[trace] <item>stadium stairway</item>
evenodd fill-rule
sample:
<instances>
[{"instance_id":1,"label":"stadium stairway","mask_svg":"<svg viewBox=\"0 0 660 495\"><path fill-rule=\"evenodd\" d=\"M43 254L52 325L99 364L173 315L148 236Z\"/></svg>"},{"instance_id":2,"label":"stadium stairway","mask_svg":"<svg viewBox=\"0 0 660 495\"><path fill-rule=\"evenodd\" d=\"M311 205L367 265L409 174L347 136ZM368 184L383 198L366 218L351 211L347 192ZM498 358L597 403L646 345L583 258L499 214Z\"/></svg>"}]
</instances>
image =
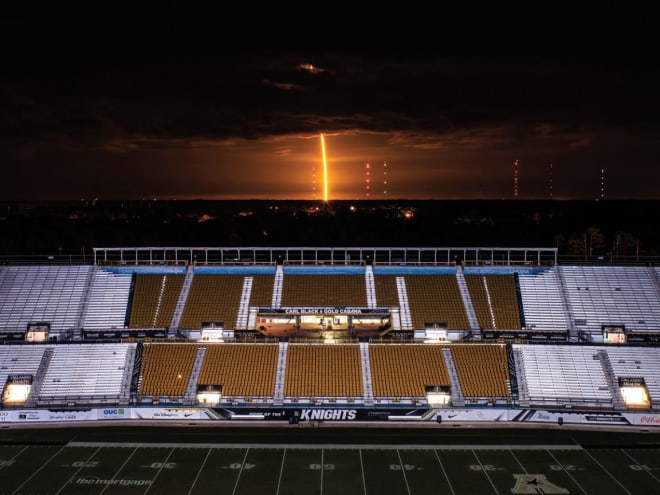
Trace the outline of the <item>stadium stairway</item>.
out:
<instances>
[{"instance_id":1,"label":"stadium stairway","mask_svg":"<svg viewBox=\"0 0 660 495\"><path fill-rule=\"evenodd\" d=\"M47 347L45 350L34 378L30 392L26 399L25 406L27 408L35 408L38 404L38 398L40 394L44 378L48 369L51 360L53 356L54 350L52 347Z\"/></svg>"},{"instance_id":2,"label":"stadium stairway","mask_svg":"<svg viewBox=\"0 0 660 495\"><path fill-rule=\"evenodd\" d=\"M273 308L280 308L281 306L282 295L283 283L284 274L282 265L277 265L274 280L272 299L272 304L271 304Z\"/></svg>"},{"instance_id":3,"label":"stadium stairway","mask_svg":"<svg viewBox=\"0 0 660 495\"><path fill-rule=\"evenodd\" d=\"M367 265L365 271L366 298L367 302L367 307L371 309L376 308L377 304L375 284L372 265Z\"/></svg>"},{"instance_id":4,"label":"stadium stairway","mask_svg":"<svg viewBox=\"0 0 660 495\"><path fill-rule=\"evenodd\" d=\"M515 359L512 345L507 343L506 347L507 361L507 365L509 372L509 381L508 383L511 396L517 398L518 396L518 379L517 375Z\"/></svg>"},{"instance_id":5,"label":"stadium stairway","mask_svg":"<svg viewBox=\"0 0 660 495\"><path fill-rule=\"evenodd\" d=\"M465 399L463 395L462 390L451 352L450 347L444 347L442 350L444 358L451 384L451 400L453 405L456 406L461 407L465 405Z\"/></svg>"},{"instance_id":6,"label":"stadium stairway","mask_svg":"<svg viewBox=\"0 0 660 495\"><path fill-rule=\"evenodd\" d=\"M121 387L120 398L120 404L127 404L130 402L131 394L131 387L134 369L133 368L136 358L138 345L136 344L129 347L126 355L124 379Z\"/></svg>"},{"instance_id":7,"label":"stadium stairway","mask_svg":"<svg viewBox=\"0 0 660 495\"><path fill-rule=\"evenodd\" d=\"M466 282L464 277L463 268L460 264L456 266L456 276L457 282L463 301L468 319L473 335L477 337L481 337L480 327Z\"/></svg>"},{"instance_id":8,"label":"stadium stairway","mask_svg":"<svg viewBox=\"0 0 660 495\"><path fill-rule=\"evenodd\" d=\"M396 277L396 283L400 306L400 318L401 330L412 330L413 328L412 320L408 298L407 290L405 281L405 277Z\"/></svg>"},{"instance_id":9,"label":"stadium stairway","mask_svg":"<svg viewBox=\"0 0 660 495\"><path fill-rule=\"evenodd\" d=\"M286 363L287 359L288 345L287 341L281 342L279 344L278 356L275 381L273 404L280 407L284 402L284 387Z\"/></svg>"},{"instance_id":10,"label":"stadium stairway","mask_svg":"<svg viewBox=\"0 0 660 495\"><path fill-rule=\"evenodd\" d=\"M237 320L234 328L238 330L245 330L248 328L249 306L250 298L252 290L253 280L254 280L252 276L246 276L244 278L237 318Z\"/></svg>"},{"instance_id":11,"label":"stadium stairway","mask_svg":"<svg viewBox=\"0 0 660 495\"><path fill-rule=\"evenodd\" d=\"M491 324L493 329L498 329L497 325L491 296L488 284L487 277L483 276L482 281L484 288L486 296Z\"/></svg>"},{"instance_id":12,"label":"stadium stairway","mask_svg":"<svg viewBox=\"0 0 660 495\"><path fill-rule=\"evenodd\" d=\"M369 354L369 342L360 342L361 365L363 384L363 398L365 406L373 406L374 404L373 390L371 372L371 366Z\"/></svg>"},{"instance_id":13,"label":"stadium stairway","mask_svg":"<svg viewBox=\"0 0 660 495\"><path fill-rule=\"evenodd\" d=\"M528 408L530 403L529 398L529 393L527 388L527 384L524 378L526 374L525 373L524 364L520 350L516 349L512 349L512 350L516 373L516 380L518 388L518 400L521 407Z\"/></svg>"},{"instance_id":14,"label":"stadium stairway","mask_svg":"<svg viewBox=\"0 0 660 495\"><path fill-rule=\"evenodd\" d=\"M167 275L163 275L161 279L161 284L158 299L154 313L151 324L151 328L156 328L158 320L158 317L162 303L165 292L167 281Z\"/></svg>"},{"instance_id":15,"label":"stadium stairway","mask_svg":"<svg viewBox=\"0 0 660 495\"><path fill-rule=\"evenodd\" d=\"M566 285L562 271L560 266L556 266L557 274L557 279L561 290L560 291L561 298L565 313L567 316L568 327L569 337L568 336L569 341L577 341L578 339L577 332L575 324L575 317L573 313L569 310L569 307L566 294L567 290Z\"/></svg>"},{"instance_id":16,"label":"stadium stairway","mask_svg":"<svg viewBox=\"0 0 660 495\"><path fill-rule=\"evenodd\" d=\"M142 359L143 343L141 342L137 342L135 350L133 357L131 378L130 385L130 403L137 402L139 388L141 384L141 377L140 372Z\"/></svg>"},{"instance_id":17,"label":"stadium stairway","mask_svg":"<svg viewBox=\"0 0 660 495\"><path fill-rule=\"evenodd\" d=\"M202 346L198 346L195 358L184 398L184 402L192 404L195 404L197 399L197 387L199 376L207 347Z\"/></svg>"},{"instance_id":18,"label":"stadium stairway","mask_svg":"<svg viewBox=\"0 0 660 495\"><path fill-rule=\"evenodd\" d=\"M192 264L188 264L184 281L170 324L169 332L175 334L179 327L180 322L185 306L194 275L194 269Z\"/></svg>"},{"instance_id":19,"label":"stadium stairway","mask_svg":"<svg viewBox=\"0 0 660 495\"><path fill-rule=\"evenodd\" d=\"M93 267L89 272L86 279L83 294L84 295L80 305L79 312L77 317L76 326L73 330L73 339L82 339L82 329L85 316L87 312L95 274L99 267Z\"/></svg>"},{"instance_id":20,"label":"stadium stairway","mask_svg":"<svg viewBox=\"0 0 660 495\"><path fill-rule=\"evenodd\" d=\"M526 328L526 321L524 309L522 301L521 289L520 284L519 273L515 272L513 275L514 279L515 292L521 328Z\"/></svg>"},{"instance_id":21,"label":"stadium stairway","mask_svg":"<svg viewBox=\"0 0 660 495\"><path fill-rule=\"evenodd\" d=\"M618 410L626 410L626 406L615 374L611 364L609 356L606 350L599 350L595 353L597 355L606 378L608 387L612 396L614 408Z\"/></svg>"}]
</instances>

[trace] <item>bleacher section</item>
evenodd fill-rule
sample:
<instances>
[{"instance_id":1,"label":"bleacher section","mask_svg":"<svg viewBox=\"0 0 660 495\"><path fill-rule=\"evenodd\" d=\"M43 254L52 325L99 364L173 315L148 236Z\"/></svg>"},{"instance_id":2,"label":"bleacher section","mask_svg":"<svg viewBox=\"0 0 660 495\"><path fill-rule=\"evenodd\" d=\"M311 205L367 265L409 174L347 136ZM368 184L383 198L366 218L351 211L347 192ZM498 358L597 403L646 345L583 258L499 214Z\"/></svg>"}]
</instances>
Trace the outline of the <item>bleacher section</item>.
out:
<instances>
[{"instance_id":1,"label":"bleacher section","mask_svg":"<svg viewBox=\"0 0 660 495\"><path fill-rule=\"evenodd\" d=\"M469 321L455 275L445 275L409 274L405 276L405 280L413 327L419 329L425 328L425 323L446 323L448 329L469 329Z\"/></svg>"},{"instance_id":2,"label":"bleacher section","mask_svg":"<svg viewBox=\"0 0 660 495\"><path fill-rule=\"evenodd\" d=\"M367 307L366 294L366 285L364 273L358 275L340 274L336 275L312 274L291 274L285 268L284 273L282 293L282 306L291 306L326 307L330 306L341 307L349 306L356 307Z\"/></svg>"},{"instance_id":3,"label":"bleacher section","mask_svg":"<svg viewBox=\"0 0 660 495\"><path fill-rule=\"evenodd\" d=\"M399 399L403 398L422 399L426 396L426 386L450 386L450 379L444 359L441 345L417 344L394 345L388 344L371 344L369 348L369 356L371 364L373 395L376 400L387 398Z\"/></svg>"},{"instance_id":4,"label":"bleacher section","mask_svg":"<svg viewBox=\"0 0 660 495\"><path fill-rule=\"evenodd\" d=\"M4 387L10 375L30 376L36 377L41 362L46 348L46 346L19 345L4 345L0 347L0 390Z\"/></svg>"},{"instance_id":5,"label":"bleacher section","mask_svg":"<svg viewBox=\"0 0 660 495\"><path fill-rule=\"evenodd\" d=\"M486 274L482 275L468 274L465 278L480 327L484 329L516 330L521 328L515 284L513 275L494 275Z\"/></svg>"},{"instance_id":6,"label":"bleacher section","mask_svg":"<svg viewBox=\"0 0 660 495\"><path fill-rule=\"evenodd\" d=\"M556 268L550 268L539 272L529 273L520 273L519 278L520 291L524 313L526 329L544 331L567 330L569 326L560 283L558 277Z\"/></svg>"},{"instance_id":7,"label":"bleacher section","mask_svg":"<svg viewBox=\"0 0 660 495\"><path fill-rule=\"evenodd\" d=\"M259 409L342 405L338 409L369 407L397 410L413 404L415 408L494 410L506 406L515 409L572 412L605 416L621 412L645 415L647 424L660 424L660 346L648 336L660 335L660 270L647 266L521 266L415 267L373 265L373 283L364 266L198 267L150 267L148 271L126 266L0 266L0 332L13 335L0 343L0 386L5 387L0 409L80 409L110 405L157 409L200 406L221 410L236 406ZM306 325L313 330L264 334L255 329L257 318L274 315L295 329ZM380 315L394 322L382 332L350 333L346 328L373 314ZM44 323L60 338L42 341L22 335L29 324ZM549 337L541 344L543 333L591 334L591 342L575 338L561 344ZM342 316L342 330L314 330L318 318ZM447 337L431 339L436 328L421 332L428 323L447 324ZM181 323L170 332L128 332L132 329L158 329L170 326L173 320ZM84 333L88 329L109 330L114 328L126 331ZM624 338L631 334L648 338L642 342ZM642 389L648 393L648 399L634 401ZM611 329L609 341L602 331L606 326L621 327ZM512 337L503 337L493 330L511 331ZM491 331L475 334L477 318L480 327ZM189 292L181 290L188 272Z\"/></svg>"},{"instance_id":8,"label":"bleacher section","mask_svg":"<svg viewBox=\"0 0 660 495\"><path fill-rule=\"evenodd\" d=\"M617 379L622 378L643 378L650 397L651 407L656 409L660 407L660 348L638 347L608 347L607 352L613 372Z\"/></svg>"},{"instance_id":9,"label":"bleacher section","mask_svg":"<svg viewBox=\"0 0 660 495\"><path fill-rule=\"evenodd\" d=\"M173 402L182 401L186 392L197 353L198 345L185 343L170 343L164 344L150 343L143 346L140 373L140 382L138 390L138 400L149 398L154 402L159 402L160 400Z\"/></svg>"},{"instance_id":10,"label":"bleacher section","mask_svg":"<svg viewBox=\"0 0 660 495\"><path fill-rule=\"evenodd\" d=\"M124 328L126 324L128 302L130 295L131 275L112 272L96 268L94 272L94 276L89 290L88 299L84 305L83 328L88 329L101 329Z\"/></svg>"},{"instance_id":11,"label":"bleacher section","mask_svg":"<svg viewBox=\"0 0 660 495\"><path fill-rule=\"evenodd\" d=\"M226 328L234 328L237 320L245 276L233 274L211 274L201 273L194 276L180 322L180 328L189 329L199 329L206 323L222 324Z\"/></svg>"},{"instance_id":12,"label":"bleacher section","mask_svg":"<svg viewBox=\"0 0 660 495\"><path fill-rule=\"evenodd\" d=\"M558 270L563 280L569 314L577 330L596 335L601 333L603 325L624 325L627 332L648 333L660 333L660 299L656 281L647 267L639 266L559 266Z\"/></svg>"},{"instance_id":13,"label":"bleacher section","mask_svg":"<svg viewBox=\"0 0 660 495\"><path fill-rule=\"evenodd\" d=\"M128 399L127 378L132 370L131 349L135 349L135 344L111 344L77 344L52 346L52 355L38 392L37 405L61 405L118 404Z\"/></svg>"},{"instance_id":14,"label":"bleacher section","mask_svg":"<svg viewBox=\"0 0 660 495\"><path fill-rule=\"evenodd\" d=\"M491 344L475 344L471 345L450 345L454 365L457 371L463 396L471 402L478 402L484 397L488 402L493 403L500 399L508 400L510 398L508 365L505 345Z\"/></svg>"},{"instance_id":15,"label":"bleacher section","mask_svg":"<svg viewBox=\"0 0 660 495\"><path fill-rule=\"evenodd\" d=\"M374 274L374 280L377 304L379 307L398 307L400 304L397 290L396 277L395 275L382 275Z\"/></svg>"},{"instance_id":16,"label":"bleacher section","mask_svg":"<svg viewBox=\"0 0 660 495\"><path fill-rule=\"evenodd\" d=\"M364 395L360 361L360 349L358 344L339 344L333 345L311 344L290 344L287 351L286 372L284 386L284 396L314 402L322 397L341 398L348 400L360 398Z\"/></svg>"},{"instance_id":17,"label":"bleacher section","mask_svg":"<svg viewBox=\"0 0 660 495\"><path fill-rule=\"evenodd\" d=\"M252 275L253 279L250 303L251 306L262 307L270 307L272 302L275 275L263 275L255 274L257 275Z\"/></svg>"},{"instance_id":18,"label":"bleacher section","mask_svg":"<svg viewBox=\"0 0 660 495\"><path fill-rule=\"evenodd\" d=\"M221 404L273 404L279 371L283 376L283 399L285 404L365 403L367 382L375 405L426 404L426 393L458 387L450 392L453 399L464 398L467 408L490 405L509 406L517 399L522 407L557 409L614 411L622 408L617 389L618 380L644 382L651 402L641 408L660 410L660 349L652 347L573 345L495 344L367 344L368 359L364 368L359 344L288 344L286 353L282 354L282 346L275 343L229 343L223 344L143 343L137 384L133 392L129 389L137 343L89 344L0 345L0 382L4 386L10 376L20 381L30 378L32 389L26 407L69 407L128 405L131 396L140 404L195 404L189 389L208 386L222 390ZM517 355L515 361L518 398L511 395L507 347ZM197 377L193 369L198 359L201 365ZM280 370L278 363L280 358L285 359Z\"/></svg>"},{"instance_id":19,"label":"bleacher section","mask_svg":"<svg viewBox=\"0 0 660 495\"><path fill-rule=\"evenodd\" d=\"M426 323L446 323L449 330L467 330L471 328L465 305L471 303L482 329L521 330L543 332L571 332L574 341L581 334L601 335L603 325L622 326L628 333L660 335L660 277L656 268L637 266L559 266L535 270L511 267L508 271L487 267L468 267L464 276L470 295L469 299L463 298L458 287L456 270L432 273L419 267L415 270L391 267L388 271L377 265L374 269L374 301L368 301L365 269L353 266L351 272L333 267L321 267L304 274L299 267L284 267L279 305L285 307L389 307L401 313L401 329L423 329ZM51 332L65 331L61 341L71 329L100 330L135 328L166 328L171 324L185 274L154 268L150 271L79 266L0 266L0 332L23 332L29 323L49 323ZM275 279L273 272L235 269L231 272L215 273L196 268L179 323L181 330L198 329L205 323L222 323L225 329L251 330L247 317L259 308L273 306ZM519 292L515 285L514 272L518 275Z\"/></svg>"},{"instance_id":20,"label":"bleacher section","mask_svg":"<svg viewBox=\"0 0 660 495\"><path fill-rule=\"evenodd\" d=\"M64 330L76 327L79 323L80 310L83 304L86 285L94 268L90 266L63 266L48 265L44 266L0 266L0 330L25 330L30 322L49 322L51 330Z\"/></svg>"},{"instance_id":21,"label":"bleacher section","mask_svg":"<svg viewBox=\"0 0 660 495\"><path fill-rule=\"evenodd\" d=\"M546 345L524 345L514 344L514 351L520 351L522 369L518 369L518 380L523 379L526 390L520 400L528 400L531 407L548 406L552 407L575 406L599 408L614 408L613 399L605 373L597 354L599 348L592 346Z\"/></svg>"},{"instance_id":22,"label":"bleacher section","mask_svg":"<svg viewBox=\"0 0 660 495\"><path fill-rule=\"evenodd\" d=\"M132 293L131 312L129 324L129 328L165 328L170 324L179 295L184 282L185 276L180 274L136 274L134 288Z\"/></svg>"},{"instance_id":23,"label":"bleacher section","mask_svg":"<svg viewBox=\"0 0 660 495\"><path fill-rule=\"evenodd\" d=\"M231 402L237 397L252 399L259 397L267 397L272 398L274 392L278 353L278 344L247 344L207 344L204 359L198 379L198 385L221 385L222 394Z\"/></svg>"}]
</instances>

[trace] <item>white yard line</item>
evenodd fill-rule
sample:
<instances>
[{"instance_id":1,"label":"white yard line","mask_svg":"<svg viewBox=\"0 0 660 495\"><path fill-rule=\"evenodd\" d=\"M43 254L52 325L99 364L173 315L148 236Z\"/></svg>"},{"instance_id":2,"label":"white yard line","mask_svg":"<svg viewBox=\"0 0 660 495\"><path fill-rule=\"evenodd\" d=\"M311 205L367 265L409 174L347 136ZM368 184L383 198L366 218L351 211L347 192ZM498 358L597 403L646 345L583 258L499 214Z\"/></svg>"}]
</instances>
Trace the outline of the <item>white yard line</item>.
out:
<instances>
[{"instance_id":1,"label":"white yard line","mask_svg":"<svg viewBox=\"0 0 660 495\"><path fill-rule=\"evenodd\" d=\"M619 480L610 473L610 470L606 469L594 456L590 454L588 450L585 450L585 452L602 470L620 486L627 494L632 495L630 491L622 484L619 481Z\"/></svg>"},{"instance_id":2,"label":"white yard line","mask_svg":"<svg viewBox=\"0 0 660 495\"><path fill-rule=\"evenodd\" d=\"M568 475L568 476L578 487L585 495L589 495L587 491L583 488L571 474L569 471L564 468L562 463L550 452L548 450L548 453L553 459L557 465L562 467L563 472Z\"/></svg>"},{"instance_id":3,"label":"white yard line","mask_svg":"<svg viewBox=\"0 0 660 495\"><path fill-rule=\"evenodd\" d=\"M364 493L366 495L367 495L366 479L365 478L364 471L364 467L362 455L362 451L360 448L359 453L361 470Z\"/></svg>"},{"instance_id":4,"label":"white yard line","mask_svg":"<svg viewBox=\"0 0 660 495\"><path fill-rule=\"evenodd\" d=\"M324 451L325 450L321 449L321 464L320 483L320 495L324 494L323 493L323 484L324 464Z\"/></svg>"},{"instance_id":5,"label":"white yard line","mask_svg":"<svg viewBox=\"0 0 660 495\"><path fill-rule=\"evenodd\" d=\"M446 479L452 495L455 495L455 492L445 468L439 456L438 455L437 450L434 450L434 453L444 475Z\"/></svg>"},{"instance_id":6,"label":"white yard line","mask_svg":"<svg viewBox=\"0 0 660 495\"><path fill-rule=\"evenodd\" d=\"M410 486L409 486L405 472L405 468L403 464L399 450L397 448L397 455L399 460L399 464L401 467L402 474L405 482L408 495L411 495Z\"/></svg>"},{"instance_id":7,"label":"white yard line","mask_svg":"<svg viewBox=\"0 0 660 495\"><path fill-rule=\"evenodd\" d=\"M49 463L60 453L67 447L63 446L56 452L45 462L37 469L13 491L10 495L13 495L19 492L20 489L29 481L35 476Z\"/></svg>"},{"instance_id":8,"label":"white yard line","mask_svg":"<svg viewBox=\"0 0 660 495\"><path fill-rule=\"evenodd\" d=\"M209 448L207 453L197 473L189 490L187 495L191 494L207 461L209 456L212 451L213 450Z\"/></svg>"},{"instance_id":9,"label":"white yard line","mask_svg":"<svg viewBox=\"0 0 660 495\"><path fill-rule=\"evenodd\" d=\"M26 446L24 447L12 457L8 460L13 461L21 454L27 449L30 447ZM0 465L0 470L1 470L10 465L5 463L1 467Z\"/></svg>"},{"instance_id":10,"label":"white yard line","mask_svg":"<svg viewBox=\"0 0 660 495\"><path fill-rule=\"evenodd\" d=\"M150 489L153 485L153 483L161 472L164 467L175 450L176 449L172 448L166 459L162 462L158 470L148 486L147 487L143 493L143 495L146 495Z\"/></svg>"},{"instance_id":11,"label":"white yard line","mask_svg":"<svg viewBox=\"0 0 660 495\"><path fill-rule=\"evenodd\" d=\"M244 458L242 462L241 467L237 476L232 495L235 495L241 475L245 465L246 459L249 451L249 447L245 453Z\"/></svg>"},{"instance_id":12,"label":"white yard line","mask_svg":"<svg viewBox=\"0 0 660 495\"><path fill-rule=\"evenodd\" d=\"M495 493L499 495L499 492L496 487L492 480L488 474L481 461L474 450L471 450L481 469L481 470L484 474L489 482Z\"/></svg>"},{"instance_id":13,"label":"white yard line","mask_svg":"<svg viewBox=\"0 0 660 495\"><path fill-rule=\"evenodd\" d=\"M512 455L515 460L519 465L525 474L528 474L526 469L514 453L514 452L510 450L511 455Z\"/></svg>"},{"instance_id":14,"label":"white yard line","mask_svg":"<svg viewBox=\"0 0 660 495\"><path fill-rule=\"evenodd\" d=\"M283 451L282 458L278 480L277 486L276 495L279 495L281 483L283 472L285 460L286 452L286 447Z\"/></svg>"},{"instance_id":15,"label":"white yard line","mask_svg":"<svg viewBox=\"0 0 660 495\"><path fill-rule=\"evenodd\" d=\"M660 479L657 477L655 475L650 469L639 469L647 473L654 479L660 483ZM623 449L621 449L624 454L632 460L634 461L636 465L641 466L642 466L635 458ZM653 469L659 469L657 468L650 468Z\"/></svg>"}]
</instances>

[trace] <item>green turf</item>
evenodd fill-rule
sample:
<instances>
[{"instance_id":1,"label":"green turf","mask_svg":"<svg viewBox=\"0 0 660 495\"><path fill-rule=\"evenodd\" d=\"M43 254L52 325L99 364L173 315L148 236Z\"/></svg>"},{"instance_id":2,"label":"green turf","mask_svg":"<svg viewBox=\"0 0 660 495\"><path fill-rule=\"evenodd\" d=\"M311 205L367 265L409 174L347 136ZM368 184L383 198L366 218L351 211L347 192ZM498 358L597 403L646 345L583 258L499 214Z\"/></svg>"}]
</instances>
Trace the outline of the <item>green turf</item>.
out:
<instances>
[{"instance_id":1,"label":"green turf","mask_svg":"<svg viewBox=\"0 0 660 495\"><path fill-rule=\"evenodd\" d=\"M612 494L660 494L660 447L657 433L617 434L571 430L464 429L446 428L415 429L295 428L168 428L87 427L75 429L3 429L0 434L0 495L175 494L287 495L442 494L461 495L532 493ZM534 442L546 447L534 447Z\"/></svg>"},{"instance_id":2,"label":"green turf","mask_svg":"<svg viewBox=\"0 0 660 495\"><path fill-rule=\"evenodd\" d=\"M660 449L649 449L639 452L634 449L598 449L582 450L542 449L513 450L509 449L396 449L374 448L346 449L247 448L243 449L146 447L138 448L102 447L98 448L38 446L3 447L0 451L1 460L13 459L13 463L0 467L0 493L5 494L180 494L328 494L409 494L554 493L546 487L548 482L561 493L600 494L648 494L660 492ZM526 484L516 492L517 478L522 476L527 480L541 480L545 491L529 491ZM640 464L640 460L649 460L651 464Z\"/></svg>"}]
</instances>

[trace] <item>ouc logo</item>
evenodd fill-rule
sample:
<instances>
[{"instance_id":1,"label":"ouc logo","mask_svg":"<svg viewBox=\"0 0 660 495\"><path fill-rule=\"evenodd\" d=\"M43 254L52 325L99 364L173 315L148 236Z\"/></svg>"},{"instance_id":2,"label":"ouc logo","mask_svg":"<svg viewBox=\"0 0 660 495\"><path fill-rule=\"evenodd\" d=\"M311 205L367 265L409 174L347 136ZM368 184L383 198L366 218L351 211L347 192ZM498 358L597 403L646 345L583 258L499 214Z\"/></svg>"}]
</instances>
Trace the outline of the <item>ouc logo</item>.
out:
<instances>
[{"instance_id":1,"label":"ouc logo","mask_svg":"<svg viewBox=\"0 0 660 495\"><path fill-rule=\"evenodd\" d=\"M124 415L125 410L123 408L119 408L117 409L104 409L103 411L103 415L108 416L119 416Z\"/></svg>"}]
</instances>

